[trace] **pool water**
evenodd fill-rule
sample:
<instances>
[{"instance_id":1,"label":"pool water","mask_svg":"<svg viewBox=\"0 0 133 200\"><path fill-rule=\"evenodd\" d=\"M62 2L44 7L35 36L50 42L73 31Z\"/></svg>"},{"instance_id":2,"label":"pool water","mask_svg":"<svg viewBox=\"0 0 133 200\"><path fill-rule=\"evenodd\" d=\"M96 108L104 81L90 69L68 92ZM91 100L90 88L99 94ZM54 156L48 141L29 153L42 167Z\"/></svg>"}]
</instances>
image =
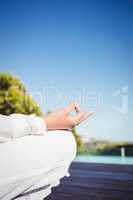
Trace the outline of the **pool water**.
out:
<instances>
[{"instance_id":1,"label":"pool water","mask_svg":"<svg viewBox=\"0 0 133 200\"><path fill-rule=\"evenodd\" d=\"M75 159L75 161L80 162L88 162L101 163L105 163L120 164L133 164L133 157L128 157L122 158L119 156L109 156L93 155L77 155Z\"/></svg>"}]
</instances>

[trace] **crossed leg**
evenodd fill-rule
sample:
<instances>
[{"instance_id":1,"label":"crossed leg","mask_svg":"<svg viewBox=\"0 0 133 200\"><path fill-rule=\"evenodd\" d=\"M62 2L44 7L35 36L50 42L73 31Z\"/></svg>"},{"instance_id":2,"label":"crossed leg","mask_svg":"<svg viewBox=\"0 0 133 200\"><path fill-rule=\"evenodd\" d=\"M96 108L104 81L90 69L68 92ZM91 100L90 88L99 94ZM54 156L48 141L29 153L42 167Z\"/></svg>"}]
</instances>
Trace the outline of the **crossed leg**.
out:
<instances>
[{"instance_id":1,"label":"crossed leg","mask_svg":"<svg viewBox=\"0 0 133 200\"><path fill-rule=\"evenodd\" d=\"M0 200L8 200L15 199L18 195L18 199L22 200L26 199L27 200L32 199L32 200L36 199L41 200L50 194L52 187L59 184L59 180L67 174L70 165L76 154L76 145L74 137L71 132L58 130L59 131L49 131L43 136L26 136L22 138L15 139L14 141L9 142L0 144L0 158L1 162L0 179ZM43 190L39 191L38 192L38 188L42 188L43 186Z\"/></svg>"}]
</instances>

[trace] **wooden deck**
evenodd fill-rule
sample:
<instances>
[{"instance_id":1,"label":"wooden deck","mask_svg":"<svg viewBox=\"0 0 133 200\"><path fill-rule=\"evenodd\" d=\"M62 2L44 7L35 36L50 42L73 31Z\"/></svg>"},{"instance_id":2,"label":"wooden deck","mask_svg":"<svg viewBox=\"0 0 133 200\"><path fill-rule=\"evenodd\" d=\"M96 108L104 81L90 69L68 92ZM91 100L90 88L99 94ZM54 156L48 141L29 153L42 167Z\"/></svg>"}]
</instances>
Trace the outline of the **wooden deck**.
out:
<instances>
[{"instance_id":1,"label":"wooden deck","mask_svg":"<svg viewBox=\"0 0 133 200\"><path fill-rule=\"evenodd\" d=\"M68 178L66 177L62 179L61 184L57 187L53 188L52 191L51 195L46 198L45 200L133 200L133 166L125 165L100 164L88 163L77 163L75 162L71 164L70 171L71 176Z\"/></svg>"}]
</instances>

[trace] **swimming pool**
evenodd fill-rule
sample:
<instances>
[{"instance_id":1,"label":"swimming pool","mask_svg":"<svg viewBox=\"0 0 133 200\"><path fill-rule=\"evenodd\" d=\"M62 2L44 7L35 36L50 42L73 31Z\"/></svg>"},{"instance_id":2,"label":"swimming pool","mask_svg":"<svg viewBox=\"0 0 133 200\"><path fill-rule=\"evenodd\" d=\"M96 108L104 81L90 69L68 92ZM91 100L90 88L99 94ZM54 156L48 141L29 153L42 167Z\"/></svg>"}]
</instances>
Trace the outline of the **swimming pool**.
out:
<instances>
[{"instance_id":1,"label":"swimming pool","mask_svg":"<svg viewBox=\"0 0 133 200\"><path fill-rule=\"evenodd\" d=\"M129 164L133 165L133 157L128 157L122 158L119 156L109 156L93 155L77 155L75 159L76 162L86 162L101 163L105 163L120 164Z\"/></svg>"}]
</instances>

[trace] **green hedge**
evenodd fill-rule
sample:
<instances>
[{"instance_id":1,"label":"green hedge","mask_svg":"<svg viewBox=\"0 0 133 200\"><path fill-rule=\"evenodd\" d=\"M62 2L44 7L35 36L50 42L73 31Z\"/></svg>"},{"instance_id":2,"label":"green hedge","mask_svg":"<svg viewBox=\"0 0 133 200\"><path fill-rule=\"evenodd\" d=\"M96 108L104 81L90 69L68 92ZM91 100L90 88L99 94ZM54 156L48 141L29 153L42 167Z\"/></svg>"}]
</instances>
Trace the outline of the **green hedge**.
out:
<instances>
[{"instance_id":1,"label":"green hedge","mask_svg":"<svg viewBox=\"0 0 133 200\"><path fill-rule=\"evenodd\" d=\"M33 113L39 116L43 115L38 105L37 104L29 94L28 94L24 85L20 80L20 79L8 73L0 73L0 113L6 115L8 115L12 113L32 114L34 114Z\"/></svg>"}]
</instances>

